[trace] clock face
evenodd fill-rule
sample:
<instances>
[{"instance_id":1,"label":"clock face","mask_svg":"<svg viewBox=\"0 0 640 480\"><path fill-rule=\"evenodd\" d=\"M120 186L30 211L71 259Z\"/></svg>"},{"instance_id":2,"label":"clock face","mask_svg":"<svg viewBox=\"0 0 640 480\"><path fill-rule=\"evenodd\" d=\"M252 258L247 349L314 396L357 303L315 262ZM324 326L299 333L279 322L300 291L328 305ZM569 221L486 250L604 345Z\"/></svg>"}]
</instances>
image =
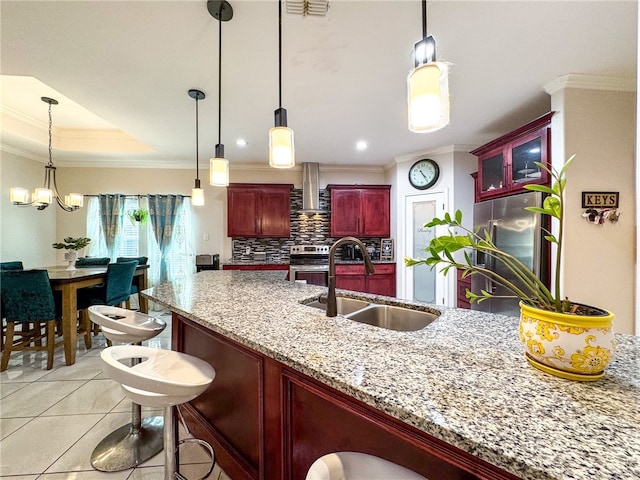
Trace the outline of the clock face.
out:
<instances>
[{"instance_id":1,"label":"clock face","mask_svg":"<svg viewBox=\"0 0 640 480\"><path fill-rule=\"evenodd\" d=\"M425 159L417 161L410 169L408 176L410 182L413 187L422 190L429 188L435 184L439 177L439 168L436 162L430 159Z\"/></svg>"}]
</instances>

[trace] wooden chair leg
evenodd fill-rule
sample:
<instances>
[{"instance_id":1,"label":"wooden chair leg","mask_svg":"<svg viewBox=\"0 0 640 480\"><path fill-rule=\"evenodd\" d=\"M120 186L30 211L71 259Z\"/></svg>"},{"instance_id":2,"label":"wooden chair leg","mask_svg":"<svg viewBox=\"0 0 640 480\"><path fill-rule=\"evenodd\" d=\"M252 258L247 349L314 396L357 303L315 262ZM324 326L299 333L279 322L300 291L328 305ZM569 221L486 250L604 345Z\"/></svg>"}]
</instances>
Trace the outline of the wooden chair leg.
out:
<instances>
[{"instance_id":1,"label":"wooden chair leg","mask_svg":"<svg viewBox=\"0 0 640 480\"><path fill-rule=\"evenodd\" d=\"M47 370L51 370L53 366L54 354L56 341L55 340L56 320L49 320L46 324L46 338L47 346L46 344L47 352Z\"/></svg>"},{"instance_id":2,"label":"wooden chair leg","mask_svg":"<svg viewBox=\"0 0 640 480\"><path fill-rule=\"evenodd\" d=\"M80 325L79 334L84 335L85 347L88 349L92 347L92 340L91 336L92 330L91 326L92 324L89 317L88 310L84 309L80 311L80 322L79 320Z\"/></svg>"},{"instance_id":3,"label":"wooden chair leg","mask_svg":"<svg viewBox=\"0 0 640 480\"><path fill-rule=\"evenodd\" d=\"M128 299L125 301L125 305L126 309L130 310L131 308L130 299Z\"/></svg>"},{"instance_id":4,"label":"wooden chair leg","mask_svg":"<svg viewBox=\"0 0 640 480\"><path fill-rule=\"evenodd\" d=\"M7 326L5 336L5 341L4 348L2 354L2 358L0 364L0 371L4 371L7 369L10 355L11 353L11 347L13 342L14 330L15 325L14 322L7 322Z\"/></svg>"}]
</instances>

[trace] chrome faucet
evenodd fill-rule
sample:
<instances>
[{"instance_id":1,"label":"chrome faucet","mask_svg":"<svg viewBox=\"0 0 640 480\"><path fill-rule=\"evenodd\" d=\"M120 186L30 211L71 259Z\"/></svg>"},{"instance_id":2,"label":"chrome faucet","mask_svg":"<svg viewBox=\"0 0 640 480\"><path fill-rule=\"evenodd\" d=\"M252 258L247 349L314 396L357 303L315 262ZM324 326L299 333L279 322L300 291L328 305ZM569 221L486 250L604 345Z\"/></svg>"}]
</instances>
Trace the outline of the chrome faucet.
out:
<instances>
[{"instance_id":1,"label":"chrome faucet","mask_svg":"<svg viewBox=\"0 0 640 480\"><path fill-rule=\"evenodd\" d=\"M357 238L348 236L339 239L330 247L329 255L328 293L326 297L326 305L327 303L326 314L327 317L335 317L337 314L337 305L335 288L335 252L340 245L347 243L353 243L359 246L363 256L366 274L371 275L375 273L375 269L364 244L359 240ZM321 296L320 301L323 302L325 296Z\"/></svg>"}]
</instances>

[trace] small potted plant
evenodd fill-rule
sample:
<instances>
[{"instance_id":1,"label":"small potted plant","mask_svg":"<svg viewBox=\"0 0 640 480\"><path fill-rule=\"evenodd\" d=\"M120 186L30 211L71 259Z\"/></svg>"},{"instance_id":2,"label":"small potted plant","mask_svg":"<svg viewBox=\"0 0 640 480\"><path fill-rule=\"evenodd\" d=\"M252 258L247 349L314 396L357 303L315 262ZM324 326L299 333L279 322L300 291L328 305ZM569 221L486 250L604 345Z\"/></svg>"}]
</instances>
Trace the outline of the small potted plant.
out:
<instances>
[{"instance_id":1,"label":"small potted plant","mask_svg":"<svg viewBox=\"0 0 640 480\"><path fill-rule=\"evenodd\" d=\"M532 184L523 187L528 190L546 193L542 207L525 207L530 211L555 218L558 223L557 235L547 232L544 239L556 246L555 276L553 292L525 265L518 258L498 249L488 231L472 231L462 225L462 213L457 210L453 218L448 212L443 218L434 218L426 227L446 226L464 231L462 236L450 230L448 234L433 238L425 250L428 255L426 259L404 258L407 266L423 264L433 267L440 265L444 274L451 269L461 269L463 278L472 275L480 275L508 289L520 302L520 317L519 336L525 347L527 360L536 367L546 372L568 379L587 381L601 378L615 351L615 342L612 327L613 314L603 309L573 302L562 295L561 288L566 176L566 171L575 158L571 156L559 172L537 162L538 167L547 171L554 181L551 186ZM503 264L515 277L517 281L510 281L497 273L473 262L469 251L474 251ZM483 301L494 296L488 291L473 292L467 289L466 294L471 303ZM463 251L461 258L453 255Z\"/></svg>"},{"instance_id":2,"label":"small potted plant","mask_svg":"<svg viewBox=\"0 0 640 480\"><path fill-rule=\"evenodd\" d=\"M91 241L91 239L86 237L80 237L76 238L70 237L63 238L63 242L57 243L52 244L53 248L58 249L64 249L68 251L65 254L65 260L69 262L69 265L66 270L75 270L75 263L78 257L78 251L88 245Z\"/></svg>"},{"instance_id":3,"label":"small potted plant","mask_svg":"<svg viewBox=\"0 0 640 480\"><path fill-rule=\"evenodd\" d=\"M144 209L134 209L128 211L128 216L133 225L137 224L135 223L145 224L148 218L149 214L148 210Z\"/></svg>"}]
</instances>

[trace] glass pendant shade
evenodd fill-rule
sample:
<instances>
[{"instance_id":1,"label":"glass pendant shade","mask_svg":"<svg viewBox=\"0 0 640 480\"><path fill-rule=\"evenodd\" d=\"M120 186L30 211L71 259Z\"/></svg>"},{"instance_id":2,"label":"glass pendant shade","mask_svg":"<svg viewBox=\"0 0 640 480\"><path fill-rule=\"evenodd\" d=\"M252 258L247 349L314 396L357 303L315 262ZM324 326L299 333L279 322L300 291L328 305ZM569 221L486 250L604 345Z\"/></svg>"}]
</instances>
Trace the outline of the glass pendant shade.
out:
<instances>
[{"instance_id":1,"label":"glass pendant shade","mask_svg":"<svg viewBox=\"0 0 640 480\"><path fill-rule=\"evenodd\" d=\"M197 188L193 187L191 191L191 204L194 206L204 206L205 204L204 191L202 188Z\"/></svg>"},{"instance_id":2,"label":"glass pendant shade","mask_svg":"<svg viewBox=\"0 0 640 480\"><path fill-rule=\"evenodd\" d=\"M26 204L30 202L30 193L27 189L19 187L10 188L10 201L15 204Z\"/></svg>"},{"instance_id":3,"label":"glass pendant shade","mask_svg":"<svg viewBox=\"0 0 640 480\"><path fill-rule=\"evenodd\" d=\"M69 194L65 196L65 203L67 206L74 207L78 207L78 208L83 206L83 195L78 193L69 193Z\"/></svg>"},{"instance_id":4,"label":"glass pendant shade","mask_svg":"<svg viewBox=\"0 0 640 480\"><path fill-rule=\"evenodd\" d=\"M210 159L210 185L214 186L227 187L229 184L229 164L228 160L224 158L224 145L218 144L215 148L215 157Z\"/></svg>"},{"instance_id":5,"label":"glass pendant shade","mask_svg":"<svg viewBox=\"0 0 640 480\"><path fill-rule=\"evenodd\" d=\"M51 189L45 188L36 188L33 195L33 200L36 205L50 205L53 201L53 193Z\"/></svg>"},{"instance_id":6,"label":"glass pendant shade","mask_svg":"<svg viewBox=\"0 0 640 480\"><path fill-rule=\"evenodd\" d=\"M448 67L446 63L440 62L431 62L418 66L408 74L408 116L409 130L418 133L433 132L445 127L450 122L448 84Z\"/></svg>"},{"instance_id":7,"label":"glass pendant shade","mask_svg":"<svg viewBox=\"0 0 640 480\"><path fill-rule=\"evenodd\" d=\"M285 126L277 126L270 129L269 134L269 166L276 168L292 168L295 164L294 134L293 130Z\"/></svg>"}]
</instances>

